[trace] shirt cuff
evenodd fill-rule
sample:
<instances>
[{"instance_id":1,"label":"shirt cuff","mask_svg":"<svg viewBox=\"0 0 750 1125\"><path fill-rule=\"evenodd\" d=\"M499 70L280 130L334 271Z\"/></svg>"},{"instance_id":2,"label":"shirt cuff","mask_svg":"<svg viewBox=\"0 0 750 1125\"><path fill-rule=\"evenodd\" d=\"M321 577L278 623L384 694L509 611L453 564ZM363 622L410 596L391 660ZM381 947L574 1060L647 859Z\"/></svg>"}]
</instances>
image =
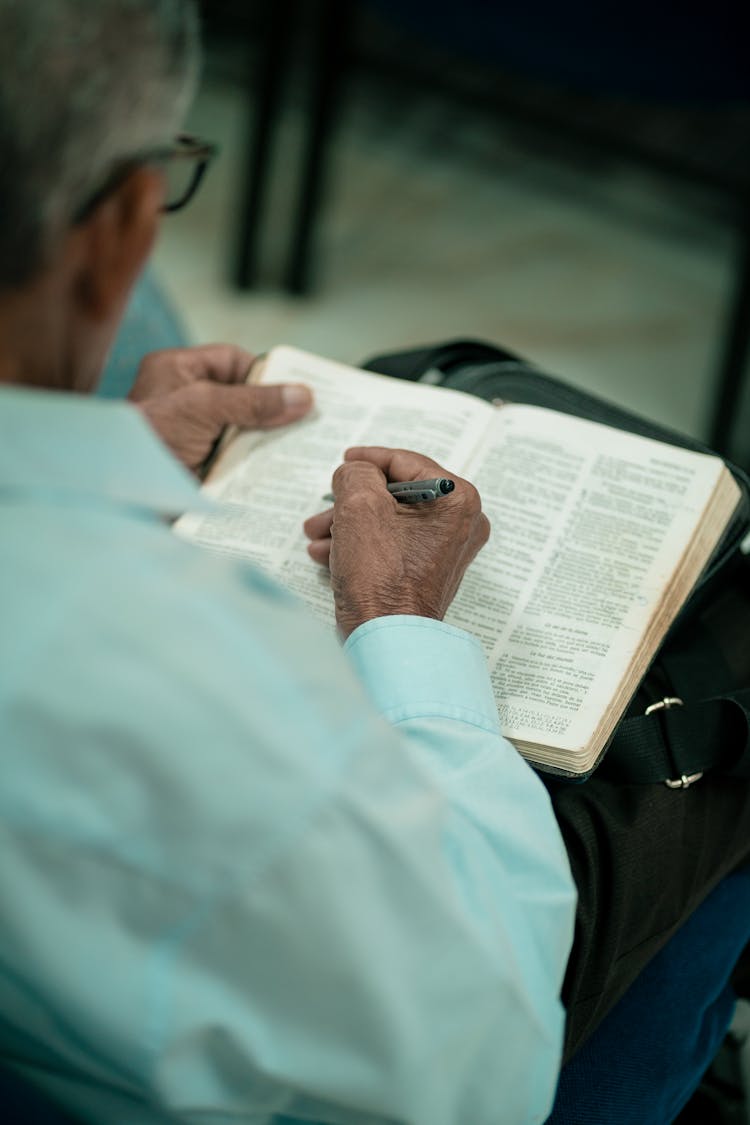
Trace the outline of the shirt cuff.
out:
<instances>
[{"instance_id":1,"label":"shirt cuff","mask_svg":"<svg viewBox=\"0 0 750 1125\"><path fill-rule=\"evenodd\" d=\"M344 648L378 710L392 723L423 717L443 717L469 723L494 733L500 733L497 711L485 656L479 642L471 635L463 630L433 619L406 615L393 615L370 620L357 628L346 641Z\"/></svg>"}]
</instances>

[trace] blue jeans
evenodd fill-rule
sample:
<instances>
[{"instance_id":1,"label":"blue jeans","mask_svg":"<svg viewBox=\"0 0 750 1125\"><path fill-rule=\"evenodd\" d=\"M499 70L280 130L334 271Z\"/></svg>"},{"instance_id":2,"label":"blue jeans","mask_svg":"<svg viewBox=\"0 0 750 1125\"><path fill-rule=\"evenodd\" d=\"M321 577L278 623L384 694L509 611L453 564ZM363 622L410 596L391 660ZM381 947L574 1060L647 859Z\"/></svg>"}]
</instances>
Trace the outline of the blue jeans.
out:
<instances>
[{"instance_id":1,"label":"blue jeans","mask_svg":"<svg viewBox=\"0 0 750 1125\"><path fill-rule=\"evenodd\" d=\"M647 966L570 1062L562 1068L555 1105L546 1125L664 1125L672 1121L692 1095L719 1048L732 1019L736 1000L730 981L732 971L750 937L750 868L745 868L725 878Z\"/></svg>"}]
</instances>

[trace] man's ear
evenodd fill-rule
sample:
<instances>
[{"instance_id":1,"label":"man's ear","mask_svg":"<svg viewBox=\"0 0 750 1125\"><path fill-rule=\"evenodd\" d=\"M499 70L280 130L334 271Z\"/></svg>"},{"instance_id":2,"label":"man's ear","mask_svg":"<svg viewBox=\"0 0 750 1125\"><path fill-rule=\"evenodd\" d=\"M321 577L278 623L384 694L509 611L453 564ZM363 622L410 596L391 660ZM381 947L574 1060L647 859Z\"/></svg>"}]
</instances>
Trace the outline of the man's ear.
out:
<instances>
[{"instance_id":1,"label":"man's ear","mask_svg":"<svg viewBox=\"0 0 750 1125\"><path fill-rule=\"evenodd\" d=\"M104 321L119 313L126 301L130 290L145 264L156 237L164 192L163 176L153 168L140 167L133 170L113 192L107 195L76 231L77 250L76 259L75 298L83 315L96 321Z\"/></svg>"}]
</instances>

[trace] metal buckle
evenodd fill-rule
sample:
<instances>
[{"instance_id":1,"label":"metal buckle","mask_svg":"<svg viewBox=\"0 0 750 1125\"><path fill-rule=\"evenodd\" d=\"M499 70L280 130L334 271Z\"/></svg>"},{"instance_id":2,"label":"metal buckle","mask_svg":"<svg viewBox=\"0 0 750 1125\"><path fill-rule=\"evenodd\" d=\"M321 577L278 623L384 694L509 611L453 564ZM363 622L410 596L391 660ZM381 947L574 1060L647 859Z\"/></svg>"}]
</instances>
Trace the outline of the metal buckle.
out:
<instances>
[{"instance_id":1,"label":"metal buckle","mask_svg":"<svg viewBox=\"0 0 750 1125\"><path fill-rule=\"evenodd\" d=\"M703 777L703 770L690 775L683 774L679 778L671 779L665 779L664 784L671 789L686 789L695 782L699 780ZM680 697L666 697L646 707L645 715L649 715L657 711L685 705Z\"/></svg>"},{"instance_id":2,"label":"metal buckle","mask_svg":"<svg viewBox=\"0 0 750 1125\"><path fill-rule=\"evenodd\" d=\"M648 715L656 711L664 709L669 709L675 706L680 706L684 705L682 699L678 697L666 697L661 700L654 703L647 707L644 714Z\"/></svg>"},{"instance_id":3,"label":"metal buckle","mask_svg":"<svg viewBox=\"0 0 750 1125\"><path fill-rule=\"evenodd\" d=\"M686 789L703 777L703 770L690 775L682 775L677 779L665 779L664 784L671 789Z\"/></svg>"}]
</instances>

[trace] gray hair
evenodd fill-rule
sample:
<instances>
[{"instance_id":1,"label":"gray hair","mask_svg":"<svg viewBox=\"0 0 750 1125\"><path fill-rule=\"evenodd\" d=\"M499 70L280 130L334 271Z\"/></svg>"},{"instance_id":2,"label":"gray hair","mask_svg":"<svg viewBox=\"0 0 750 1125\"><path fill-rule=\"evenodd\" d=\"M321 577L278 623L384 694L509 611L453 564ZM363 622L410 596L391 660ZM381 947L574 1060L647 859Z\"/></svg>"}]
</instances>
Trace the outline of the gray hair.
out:
<instances>
[{"instance_id":1,"label":"gray hair","mask_svg":"<svg viewBox=\"0 0 750 1125\"><path fill-rule=\"evenodd\" d=\"M86 199L99 188L118 162L169 142L183 119L197 78L197 19L192 0L0 0L0 289L20 285L40 269Z\"/></svg>"}]
</instances>

